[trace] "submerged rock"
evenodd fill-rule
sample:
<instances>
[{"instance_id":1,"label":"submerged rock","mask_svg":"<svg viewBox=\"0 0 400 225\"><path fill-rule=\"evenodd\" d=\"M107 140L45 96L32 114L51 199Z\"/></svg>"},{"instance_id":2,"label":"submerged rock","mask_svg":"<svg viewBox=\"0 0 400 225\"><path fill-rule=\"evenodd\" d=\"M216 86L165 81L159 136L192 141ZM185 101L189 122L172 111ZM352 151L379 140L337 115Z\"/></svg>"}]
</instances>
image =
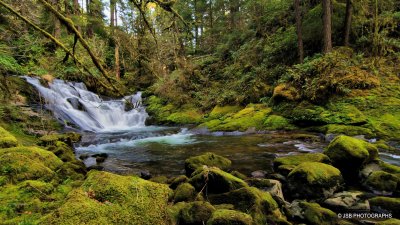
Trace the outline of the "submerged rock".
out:
<instances>
[{"instance_id":1,"label":"submerged rock","mask_svg":"<svg viewBox=\"0 0 400 225\"><path fill-rule=\"evenodd\" d=\"M189 181L196 189L198 191L204 191L207 193L222 193L227 192L248 186L244 181L234 176L215 167L205 167L194 172L192 177Z\"/></svg>"},{"instance_id":2,"label":"submerged rock","mask_svg":"<svg viewBox=\"0 0 400 225\"><path fill-rule=\"evenodd\" d=\"M299 165L289 173L288 178L288 186L292 197L297 198L303 199L324 198L331 196L335 191L339 190L343 180L342 176L339 170L332 166L325 164L317 162L306 162Z\"/></svg>"},{"instance_id":3,"label":"submerged rock","mask_svg":"<svg viewBox=\"0 0 400 225\"><path fill-rule=\"evenodd\" d=\"M251 225L253 224L253 220L251 216L245 213L233 210L221 209L214 211L214 212L209 220L208 219L207 225Z\"/></svg>"},{"instance_id":4,"label":"submerged rock","mask_svg":"<svg viewBox=\"0 0 400 225\"><path fill-rule=\"evenodd\" d=\"M189 176L197 169L203 167L201 166L217 167L223 170L224 170L228 169L231 165L231 161L230 160L226 158L213 153L205 153L205 154L198 156L191 157L185 160L185 165L186 175Z\"/></svg>"}]
</instances>

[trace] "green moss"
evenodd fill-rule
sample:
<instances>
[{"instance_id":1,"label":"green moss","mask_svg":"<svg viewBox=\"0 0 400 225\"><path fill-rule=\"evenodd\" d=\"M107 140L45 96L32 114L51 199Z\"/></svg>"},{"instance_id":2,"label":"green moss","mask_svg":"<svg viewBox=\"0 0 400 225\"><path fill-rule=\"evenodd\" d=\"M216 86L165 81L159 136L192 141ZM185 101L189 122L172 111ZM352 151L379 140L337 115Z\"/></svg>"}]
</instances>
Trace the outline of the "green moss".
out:
<instances>
[{"instance_id":1,"label":"green moss","mask_svg":"<svg viewBox=\"0 0 400 225\"><path fill-rule=\"evenodd\" d=\"M208 119L218 119L228 114L236 113L237 112L241 110L241 107L239 106L215 106L211 112L210 111Z\"/></svg>"},{"instance_id":2,"label":"green moss","mask_svg":"<svg viewBox=\"0 0 400 225\"><path fill-rule=\"evenodd\" d=\"M172 189L176 189L179 185L188 181L189 179L188 177L184 175L179 175L181 176L171 178L168 183L170 183L169 187Z\"/></svg>"},{"instance_id":3,"label":"green moss","mask_svg":"<svg viewBox=\"0 0 400 225\"><path fill-rule=\"evenodd\" d=\"M12 135L6 130L2 127L0 127L0 148L6 148L13 147L17 146L18 143L16 138Z\"/></svg>"},{"instance_id":4,"label":"green moss","mask_svg":"<svg viewBox=\"0 0 400 225\"><path fill-rule=\"evenodd\" d=\"M329 157L321 153L308 153L304 154L301 154L288 156L276 158L273 163L275 169L282 165L289 165L296 166L304 162L315 162L326 163L330 163L330 161Z\"/></svg>"},{"instance_id":5,"label":"green moss","mask_svg":"<svg viewBox=\"0 0 400 225\"><path fill-rule=\"evenodd\" d=\"M174 202L189 201L194 200L196 196L196 191L194 187L191 184L187 183L183 183L178 186L174 192Z\"/></svg>"},{"instance_id":6,"label":"green moss","mask_svg":"<svg viewBox=\"0 0 400 225\"><path fill-rule=\"evenodd\" d=\"M163 100L158 97L153 95L145 99L146 106L147 104L146 110L149 114L151 117L155 118L156 122L161 122L165 120L173 111L173 110L177 108L171 104L166 104Z\"/></svg>"},{"instance_id":7,"label":"green moss","mask_svg":"<svg viewBox=\"0 0 400 225\"><path fill-rule=\"evenodd\" d=\"M376 192L391 193L395 191L397 187L399 182L399 178L396 176L386 172L382 171L373 171L368 177L364 183L364 187L365 186L370 190Z\"/></svg>"},{"instance_id":8,"label":"green moss","mask_svg":"<svg viewBox=\"0 0 400 225\"><path fill-rule=\"evenodd\" d=\"M155 176L157 177L153 177L149 180L156 183L164 184L167 184L168 182L168 178L165 176Z\"/></svg>"},{"instance_id":9,"label":"green moss","mask_svg":"<svg viewBox=\"0 0 400 225\"><path fill-rule=\"evenodd\" d=\"M64 204L52 213L42 219L41 224L145 224L149 225L154 224L168 224L169 218L167 212L167 205L168 197L171 193L169 188L166 185L153 183L136 177L115 175L110 173L94 171L88 174L88 177L81 187L72 192Z\"/></svg>"},{"instance_id":10,"label":"green moss","mask_svg":"<svg viewBox=\"0 0 400 225\"><path fill-rule=\"evenodd\" d=\"M254 187L244 187L227 193L209 196L210 201L214 204L231 204L235 206L235 209L243 212L248 213L253 217L255 224L265 224L268 219L279 220L284 218L278 208L278 205L269 192L265 192L258 189Z\"/></svg>"},{"instance_id":11,"label":"green moss","mask_svg":"<svg viewBox=\"0 0 400 225\"><path fill-rule=\"evenodd\" d=\"M292 130L297 128L294 125L290 124L289 120L281 116L275 115L271 115L267 117L268 118L264 121L264 125L267 130Z\"/></svg>"},{"instance_id":12,"label":"green moss","mask_svg":"<svg viewBox=\"0 0 400 225\"><path fill-rule=\"evenodd\" d=\"M385 221L380 221L375 224L379 225L396 225L400 224L400 220L398 219L391 218L393 219L383 220Z\"/></svg>"},{"instance_id":13,"label":"green moss","mask_svg":"<svg viewBox=\"0 0 400 225\"><path fill-rule=\"evenodd\" d=\"M333 225L337 224L337 215L332 211L328 209L322 207L318 204L316 203L300 202L300 207L302 207L304 211L303 214L304 214L304 218L307 222L307 224L317 225L324 224L328 225L329 224Z\"/></svg>"},{"instance_id":14,"label":"green moss","mask_svg":"<svg viewBox=\"0 0 400 225\"><path fill-rule=\"evenodd\" d=\"M201 122L203 118L203 114L200 113L194 109L190 109L192 110L186 110L173 113L166 118L167 121L174 124L197 124Z\"/></svg>"},{"instance_id":15,"label":"green moss","mask_svg":"<svg viewBox=\"0 0 400 225\"><path fill-rule=\"evenodd\" d=\"M192 177L189 181L196 189L198 191L207 191L207 193L220 193L229 192L229 191L248 186L244 181L234 176L215 167L206 167L197 170L193 173ZM205 185L207 188L204 189Z\"/></svg>"},{"instance_id":16,"label":"green moss","mask_svg":"<svg viewBox=\"0 0 400 225\"><path fill-rule=\"evenodd\" d=\"M329 165L317 162L305 162L300 164L294 169L289 173L288 178L289 188L291 192L293 197L308 198L318 198L327 197L333 194L333 192L337 190L342 182L342 177L340 171L334 167Z\"/></svg>"},{"instance_id":17,"label":"green moss","mask_svg":"<svg viewBox=\"0 0 400 225\"><path fill-rule=\"evenodd\" d=\"M179 210L179 214L178 212L176 224L194 224L192 225L201 224L205 224L211 216L215 209L209 202L200 201L197 201L193 202L182 204L177 207Z\"/></svg>"},{"instance_id":18,"label":"green moss","mask_svg":"<svg viewBox=\"0 0 400 225\"><path fill-rule=\"evenodd\" d=\"M271 113L272 109L260 104L256 105L250 104L245 108L231 116L225 119L218 125L214 127L209 128L214 131L218 130L223 131L234 131L238 130L241 131L245 131L250 128L263 129L263 123L267 114ZM206 123L202 125L207 125Z\"/></svg>"},{"instance_id":19,"label":"green moss","mask_svg":"<svg viewBox=\"0 0 400 225\"><path fill-rule=\"evenodd\" d=\"M346 125L334 124L330 124L326 126L325 127L325 134L341 134L351 136L361 135L365 135L372 136L373 134L371 130L367 128L356 126Z\"/></svg>"},{"instance_id":20,"label":"green moss","mask_svg":"<svg viewBox=\"0 0 400 225\"><path fill-rule=\"evenodd\" d=\"M379 165L382 169L384 171L390 173L395 173L400 174L400 167L398 166L387 163L380 160L379 161Z\"/></svg>"},{"instance_id":21,"label":"green moss","mask_svg":"<svg viewBox=\"0 0 400 225\"><path fill-rule=\"evenodd\" d=\"M370 123L371 125L373 130L381 136L386 138L387 139L392 139L399 140L399 136L398 135L400 132L400 121L399 116L400 118L400 113L394 114L389 114L388 113L376 118L372 118Z\"/></svg>"},{"instance_id":22,"label":"green moss","mask_svg":"<svg viewBox=\"0 0 400 225\"><path fill-rule=\"evenodd\" d=\"M231 165L231 161L230 160L226 158L210 152L202 155L198 156L191 157L185 160L185 166L186 174L189 176L196 170L201 167L205 165L208 166L214 166L224 170L228 169Z\"/></svg>"},{"instance_id":23,"label":"green moss","mask_svg":"<svg viewBox=\"0 0 400 225\"><path fill-rule=\"evenodd\" d=\"M66 143L67 145L72 147L72 144L80 141L81 139L81 135L77 133L71 132L70 133L60 134L54 134L42 136L43 137L39 138L38 145L42 146L57 145L57 143L62 142Z\"/></svg>"},{"instance_id":24,"label":"green moss","mask_svg":"<svg viewBox=\"0 0 400 225\"><path fill-rule=\"evenodd\" d=\"M400 215L400 198L380 197L375 197L370 199L369 198L369 202L372 210L378 212L382 212L382 211L390 213L392 213L392 215Z\"/></svg>"},{"instance_id":25,"label":"green moss","mask_svg":"<svg viewBox=\"0 0 400 225\"><path fill-rule=\"evenodd\" d=\"M245 174L241 173L240 172L235 170L235 171L230 172L232 175L243 180L247 179L247 176Z\"/></svg>"},{"instance_id":26,"label":"green moss","mask_svg":"<svg viewBox=\"0 0 400 225\"><path fill-rule=\"evenodd\" d=\"M64 162L71 162L76 160L75 155L73 150L70 146L63 142L59 141L55 141L54 144L55 145L48 146L47 149L48 150L52 152Z\"/></svg>"},{"instance_id":27,"label":"green moss","mask_svg":"<svg viewBox=\"0 0 400 225\"><path fill-rule=\"evenodd\" d=\"M373 145L365 141L350 137L342 135L335 138L329 145L324 153L324 154L328 155L334 165L347 174L344 175L353 175L358 172L361 166L378 158L378 152L377 148Z\"/></svg>"},{"instance_id":28,"label":"green moss","mask_svg":"<svg viewBox=\"0 0 400 225\"><path fill-rule=\"evenodd\" d=\"M52 153L42 149L35 147L16 147L14 148L2 149L0 152L0 175L7 176L8 180L13 181L17 181L37 179L48 180L52 179L55 175L54 171L62 166L62 161L56 156Z\"/></svg>"},{"instance_id":29,"label":"green moss","mask_svg":"<svg viewBox=\"0 0 400 225\"><path fill-rule=\"evenodd\" d=\"M232 210L220 209L222 210L216 210L212 215L210 219L208 220L207 225L252 225L253 221L251 216L245 213Z\"/></svg>"}]
</instances>

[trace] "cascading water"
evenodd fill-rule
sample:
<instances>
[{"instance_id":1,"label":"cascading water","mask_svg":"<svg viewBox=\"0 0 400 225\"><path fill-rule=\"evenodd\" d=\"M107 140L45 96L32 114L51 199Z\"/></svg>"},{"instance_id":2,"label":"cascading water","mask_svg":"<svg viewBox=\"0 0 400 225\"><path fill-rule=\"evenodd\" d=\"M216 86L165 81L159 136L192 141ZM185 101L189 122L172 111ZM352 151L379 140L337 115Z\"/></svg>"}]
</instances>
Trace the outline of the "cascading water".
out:
<instances>
[{"instance_id":1,"label":"cascading water","mask_svg":"<svg viewBox=\"0 0 400 225\"><path fill-rule=\"evenodd\" d=\"M37 89L45 100L47 108L53 112L55 117L64 123L69 122L79 126L83 131L104 132L109 132L123 130L128 130L145 126L145 121L148 115L141 103L141 94L139 91L136 95L127 96L119 100L103 100L97 95L87 90L83 83L67 82L62 80L56 79L46 87L41 84L38 78L26 77L24 78Z\"/></svg>"}]
</instances>

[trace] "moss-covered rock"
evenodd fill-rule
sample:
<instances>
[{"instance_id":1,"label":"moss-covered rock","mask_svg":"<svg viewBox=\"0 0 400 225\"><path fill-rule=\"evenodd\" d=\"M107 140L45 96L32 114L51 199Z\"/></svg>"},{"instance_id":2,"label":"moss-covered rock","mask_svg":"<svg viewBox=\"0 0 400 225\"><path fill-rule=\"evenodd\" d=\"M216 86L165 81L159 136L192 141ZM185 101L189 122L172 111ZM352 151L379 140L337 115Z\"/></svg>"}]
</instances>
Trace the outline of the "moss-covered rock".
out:
<instances>
[{"instance_id":1,"label":"moss-covered rock","mask_svg":"<svg viewBox=\"0 0 400 225\"><path fill-rule=\"evenodd\" d=\"M156 183L164 184L168 184L168 180L170 180L165 176L155 176L157 177L153 177L148 180Z\"/></svg>"},{"instance_id":2,"label":"moss-covered rock","mask_svg":"<svg viewBox=\"0 0 400 225\"><path fill-rule=\"evenodd\" d=\"M14 147L18 145L18 143L17 139L6 130L2 127L0 127L0 148L7 148Z\"/></svg>"},{"instance_id":3,"label":"moss-covered rock","mask_svg":"<svg viewBox=\"0 0 400 225\"><path fill-rule=\"evenodd\" d=\"M396 191L398 187L399 181L399 177L396 176L392 174L382 171L373 171L367 178L363 183L363 184L368 190L372 191L377 194L389 195Z\"/></svg>"},{"instance_id":4,"label":"moss-covered rock","mask_svg":"<svg viewBox=\"0 0 400 225\"><path fill-rule=\"evenodd\" d=\"M195 189L191 184L187 183L183 183L178 186L174 192L174 202L191 201L193 201L195 198L197 193Z\"/></svg>"},{"instance_id":5,"label":"moss-covered rock","mask_svg":"<svg viewBox=\"0 0 400 225\"><path fill-rule=\"evenodd\" d=\"M181 175L177 177L174 177L168 180L169 185L170 183L169 187L174 190L181 184L186 182L190 179L188 177L184 175Z\"/></svg>"},{"instance_id":6,"label":"moss-covered rock","mask_svg":"<svg viewBox=\"0 0 400 225\"><path fill-rule=\"evenodd\" d=\"M47 149L48 150L52 152L64 162L71 162L76 160L75 156L74 151L71 147L64 142L60 141L55 141L53 145L48 146Z\"/></svg>"},{"instance_id":7,"label":"moss-covered rock","mask_svg":"<svg viewBox=\"0 0 400 225\"><path fill-rule=\"evenodd\" d=\"M203 117L203 114L199 112L194 109L186 109L188 110L184 110L177 112L175 112L169 115L166 119L167 122L173 124L198 124L202 121Z\"/></svg>"},{"instance_id":8,"label":"moss-covered rock","mask_svg":"<svg viewBox=\"0 0 400 225\"><path fill-rule=\"evenodd\" d=\"M396 225L400 224L400 220L399 219L395 219L394 218L390 219L382 221L377 222L376 225Z\"/></svg>"},{"instance_id":9,"label":"moss-covered rock","mask_svg":"<svg viewBox=\"0 0 400 225\"><path fill-rule=\"evenodd\" d=\"M264 128L263 124L265 119L267 115L271 113L272 109L265 106L261 104L250 104L243 109L236 113L226 117L227 118L215 119L207 122L200 125L200 127L206 127L212 131L245 131L250 128L254 128L260 130Z\"/></svg>"},{"instance_id":10,"label":"moss-covered rock","mask_svg":"<svg viewBox=\"0 0 400 225\"><path fill-rule=\"evenodd\" d=\"M235 209L243 212L248 213L253 217L255 224L266 224L267 220L278 221L285 221L285 218L279 210L277 202L273 198L270 193L262 191L254 187L245 187L227 193L214 195L209 196L210 201L214 204L231 204L235 206Z\"/></svg>"},{"instance_id":11,"label":"moss-covered rock","mask_svg":"<svg viewBox=\"0 0 400 225\"><path fill-rule=\"evenodd\" d=\"M174 210L173 214L175 214L175 220L176 220L174 224L200 225L206 224L207 220L208 221L215 209L209 202L199 201L194 201L196 202L184 203L178 203Z\"/></svg>"},{"instance_id":12,"label":"moss-covered rock","mask_svg":"<svg viewBox=\"0 0 400 225\"><path fill-rule=\"evenodd\" d=\"M396 218L400 218L400 198L380 197L375 197L370 199L369 198L369 202L372 210L376 212L392 213L392 216Z\"/></svg>"},{"instance_id":13,"label":"moss-covered rock","mask_svg":"<svg viewBox=\"0 0 400 225\"><path fill-rule=\"evenodd\" d=\"M337 124L330 124L325 126L325 130L324 133L327 134L340 134L350 136L363 135L372 136L373 134L371 130L370 129L358 126L345 125Z\"/></svg>"},{"instance_id":14,"label":"moss-covered rock","mask_svg":"<svg viewBox=\"0 0 400 225\"><path fill-rule=\"evenodd\" d=\"M304 220L308 223L306 224L317 225L325 224L328 225L333 225L337 224L338 217L337 216L334 212L328 209L322 207L318 204L316 203L300 202L300 206L304 211L303 210L304 216Z\"/></svg>"},{"instance_id":15,"label":"moss-covered rock","mask_svg":"<svg viewBox=\"0 0 400 225\"><path fill-rule=\"evenodd\" d=\"M271 115L267 117L267 118L264 122L264 126L266 130L291 130L296 129L296 126L292 125L289 121L289 120L281 116L277 115Z\"/></svg>"},{"instance_id":16,"label":"moss-covered rock","mask_svg":"<svg viewBox=\"0 0 400 225\"><path fill-rule=\"evenodd\" d=\"M0 176L6 176L8 180L13 181L18 181L39 179L48 181L52 179L56 175L55 171L63 164L61 160L56 156L52 153L46 150L40 148L34 147L16 147L12 148L2 149L0 152Z\"/></svg>"},{"instance_id":17,"label":"moss-covered rock","mask_svg":"<svg viewBox=\"0 0 400 225\"><path fill-rule=\"evenodd\" d=\"M167 211L167 203L172 191L165 185L146 181L137 177L117 175L105 172L91 171L88 175L88 177L81 187L71 192L64 204L56 210L42 219L40 224L149 224L168 224L169 219Z\"/></svg>"},{"instance_id":18,"label":"moss-covered rock","mask_svg":"<svg viewBox=\"0 0 400 225\"><path fill-rule=\"evenodd\" d=\"M81 135L77 133L71 132L63 134L56 134L46 135L41 137L38 142L38 145L43 146L55 145L59 142L63 142L67 144L68 146L72 147L73 143L79 142L81 139Z\"/></svg>"},{"instance_id":19,"label":"moss-covered rock","mask_svg":"<svg viewBox=\"0 0 400 225\"><path fill-rule=\"evenodd\" d=\"M288 178L288 186L292 196L296 198L306 199L330 197L333 193L339 189L343 179L339 170L332 166L325 164L317 162L306 162L300 164L293 170L289 173Z\"/></svg>"},{"instance_id":20,"label":"moss-covered rock","mask_svg":"<svg viewBox=\"0 0 400 225\"><path fill-rule=\"evenodd\" d=\"M285 175L289 174L286 172L290 171L289 172L293 169L298 165L304 162L315 162L326 163L330 163L330 161L329 157L321 153L307 153L305 154L301 154L282 157L276 158L273 162L274 170L277 172L283 172L284 176Z\"/></svg>"},{"instance_id":21,"label":"moss-covered rock","mask_svg":"<svg viewBox=\"0 0 400 225\"><path fill-rule=\"evenodd\" d=\"M209 114L208 119L212 120L213 119L218 119L228 114L236 113L242 109L242 107L238 106L215 106L211 112Z\"/></svg>"},{"instance_id":22,"label":"moss-covered rock","mask_svg":"<svg viewBox=\"0 0 400 225\"><path fill-rule=\"evenodd\" d=\"M339 212L344 211L356 211L354 210L363 211L368 211L370 210L370 206L363 192L357 191L346 191L338 193L337 193L332 196L324 201L324 204L329 208Z\"/></svg>"},{"instance_id":23,"label":"moss-covered rock","mask_svg":"<svg viewBox=\"0 0 400 225\"><path fill-rule=\"evenodd\" d=\"M189 181L195 188L198 191L205 191L208 193L222 193L227 192L248 186L244 181L234 176L215 167L205 167L200 169L199 169L193 173L192 177Z\"/></svg>"},{"instance_id":24,"label":"moss-covered rock","mask_svg":"<svg viewBox=\"0 0 400 225\"><path fill-rule=\"evenodd\" d=\"M252 225L253 221L251 216L245 213L237 211L231 210L222 209L220 210L215 210L210 219L208 220L207 225Z\"/></svg>"},{"instance_id":25,"label":"moss-covered rock","mask_svg":"<svg viewBox=\"0 0 400 225\"><path fill-rule=\"evenodd\" d=\"M337 137L331 142L327 148L324 153L331 159L333 165L341 170L343 174L348 181L353 181L358 177L358 172L362 166L378 158L378 152L377 148L373 145L369 143L362 140L342 135Z\"/></svg>"},{"instance_id":26,"label":"moss-covered rock","mask_svg":"<svg viewBox=\"0 0 400 225\"><path fill-rule=\"evenodd\" d=\"M217 167L223 170L224 170L228 169L231 165L231 161L230 160L226 158L213 153L205 153L205 154L197 156L191 157L185 160L185 168L187 176L189 176L196 170L204 166L205 165L211 167Z\"/></svg>"}]
</instances>

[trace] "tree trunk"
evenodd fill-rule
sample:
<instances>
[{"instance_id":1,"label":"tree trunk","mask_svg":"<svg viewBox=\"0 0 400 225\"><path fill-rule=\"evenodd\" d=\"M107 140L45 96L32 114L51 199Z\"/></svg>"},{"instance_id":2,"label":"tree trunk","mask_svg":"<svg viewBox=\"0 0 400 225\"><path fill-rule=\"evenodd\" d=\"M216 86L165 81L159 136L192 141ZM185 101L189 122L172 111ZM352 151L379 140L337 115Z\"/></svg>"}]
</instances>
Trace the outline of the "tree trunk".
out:
<instances>
[{"instance_id":1,"label":"tree trunk","mask_svg":"<svg viewBox=\"0 0 400 225\"><path fill-rule=\"evenodd\" d=\"M352 17L352 11L353 9L352 0L347 0L346 3L346 13L345 17L344 32L344 44L345 46L349 46L349 42L351 29Z\"/></svg>"},{"instance_id":2,"label":"tree trunk","mask_svg":"<svg viewBox=\"0 0 400 225\"><path fill-rule=\"evenodd\" d=\"M80 6L78 0L73 0L73 7L74 13L75 15L79 15L80 13Z\"/></svg>"},{"instance_id":3,"label":"tree trunk","mask_svg":"<svg viewBox=\"0 0 400 225\"><path fill-rule=\"evenodd\" d=\"M116 88L112 82L112 80L109 76L107 72L102 65L101 61L96 57L94 53L91 49L86 41L82 36L82 35L77 29L71 19L67 18L64 16L50 5L46 0L39 0L42 4L58 18L67 28L73 32L87 52L90 56L94 64L98 69L106 80L108 81L111 86L118 94L122 95L120 91Z\"/></svg>"},{"instance_id":4,"label":"tree trunk","mask_svg":"<svg viewBox=\"0 0 400 225\"><path fill-rule=\"evenodd\" d=\"M114 27L115 23L114 25L115 21L115 0L110 0L110 27Z\"/></svg>"},{"instance_id":5,"label":"tree trunk","mask_svg":"<svg viewBox=\"0 0 400 225\"><path fill-rule=\"evenodd\" d=\"M332 24L331 17L332 13L331 0L322 0L323 16L323 51L325 54L331 52L332 50Z\"/></svg>"},{"instance_id":6,"label":"tree trunk","mask_svg":"<svg viewBox=\"0 0 400 225\"><path fill-rule=\"evenodd\" d=\"M58 18L55 18L54 21L54 30L53 35L56 39L60 38L61 34L61 26L60 22ZM58 9L59 9L58 2L58 0L52 0L53 5Z\"/></svg>"},{"instance_id":7,"label":"tree trunk","mask_svg":"<svg viewBox=\"0 0 400 225\"><path fill-rule=\"evenodd\" d=\"M119 48L119 44L117 40L115 42L115 69L116 79L119 80L120 80L120 63Z\"/></svg>"},{"instance_id":8,"label":"tree trunk","mask_svg":"<svg viewBox=\"0 0 400 225\"><path fill-rule=\"evenodd\" d=\"M194 25L195 31L195 53L197 53L197 51L199 48L199 33L198 18L199 12L198 14L197 0L195 0L193 1L194 7L193 5L194 9L194 21L195 27Z\"/></svg>"},{"instance_id":9,"label":"tree trunk","mask_svg":"<svg viewBox=\"0 0 400 225\"><path fill-rule=\"evenodd\" d=\"M212 30L213 27L213 0L209 0L209 25Z\"/></svg>"},{"instance_id":10,"label":"tree trunk","mask_svg":"<svg viewBox=\"0 0 400 225\"><path fill-rule=\"evenodd\" d=\"M93 22L89 19L86 29L86 33L87 37L92 38L94 33L93 28ZM92 18L93 16L91 9L91 0L86 0L86 13L88 16L88 17Z\"/></svg>"},{"instance_id":11,"label":"tree trunk","mask_svg":"<svg viewBox=\"0 0 400 225\"><path fill-rule=\"evenodd\" d=\"M296 25L296 29L298 41L298 49L299 63L301 63L302 64L304 60L304 51L302 33L302 20L300 4L300 0L294 0L295 11Z\"/></svg>"}]
</instances>

